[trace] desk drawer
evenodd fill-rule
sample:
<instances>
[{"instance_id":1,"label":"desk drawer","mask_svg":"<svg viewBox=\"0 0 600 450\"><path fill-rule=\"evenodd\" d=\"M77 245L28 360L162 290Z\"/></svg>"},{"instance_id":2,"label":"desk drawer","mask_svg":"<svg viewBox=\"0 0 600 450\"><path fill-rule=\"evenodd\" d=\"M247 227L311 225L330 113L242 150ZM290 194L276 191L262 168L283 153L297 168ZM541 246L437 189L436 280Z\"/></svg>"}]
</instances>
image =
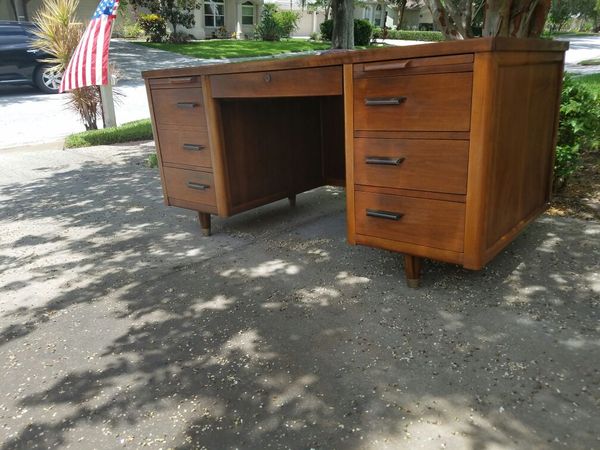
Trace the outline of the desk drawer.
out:
<instances>
[{"instance_id":1,"label":"desk drawer","mask_svg":"<svg viewBox=\"0 0 600 450\"><path fill-rule=\"evenodd\" d=\"M472 72L376 77L354 79L354 116L355 130L406 131L468 131L470 127L470 117L472 82Z\"/></svg>"},{"instance_id":2,"label":"desk drawer","mask_svg":"<svg viewBox=\"0 0 600 450\"><path fill-rule=\"evenodd\" d=\"M395 139L394 139L355 138L355 154L354 163L355 183L365 185L394 188L461 194L466 194L469 141L458 140Z\"/></svg>"},{"instance_id":3,"label":"desk drawer","mask_svg":"<svg viewBox=\"0 0 600 450\"><path fill-rule=\"evenodd\" d=\"M234 74L214 75L210 77L212 95L216 98L297 97L342 95L342 66L327 67L259 72Z\"/></svg>"},{"instance_id":4,"label":"desk drawer","mask_svg":"<svg viewBox=\"0 0 600 450\"><path fill-rule=\"evenodd\" d=\"M150 79L149 82L150 86L154 89L163 88L168 88L201 87L201 82L199 76L189 76L185 77L178 77L158 78Z\"/></svg>"},{"instance_id":5,"label":"desk drawer","mask_svg":"<svg viewBox=\"0 0 600 450\"><path fill-rule=\"evenodd\" d=\"M474 54L463 54L461 55L454 55L405 59L394 60L357 64L354 65L354 78L406 75L412 74L427 73L462 72L472 71L474 58Z\"/></svg>"},{"instance_id":6,"label":"desk drawer","mask_svg":"<svg viewBox=\"0 0 600 450\"><path fill-rule=\"evenodd\" d=\"M163 167L163 175L168 197L180 200L214 206L216 205L216 201L213 177L212 173L166 167Z\"/></svg>"},{"instance_id":7,"label":"desk drawer","mask_svg":"<svg viewBox=\"0 0 600 450\"><path fill-rule=\"evenodd\" d=\"M202 126L206 128L206 122L203 104L202 88L174 88L172 89L152 89L152 97L153 109L156 125L160 128L165 125Z\"/></svg>"},{"instance_id":8,"label":"desk drawer","mask_svg":"<svg viewBox=\"0 0 600 450\"><path fill-rule=\"evenodd\" d=\"M465 205L460 203L429 199L416 198L375 193L355 191L355 208L356 232L359 234L459 252L463 251Z\"/></svg>"},{"instance_id":9,"label":"desk drawer","mask_svg":"<svg viewBox=\"0 0 600 450\"><path fill-rule=\"evenodd\" d=\"M178 129L158 129L158 137L160 146L161 158L164 163L182 164L210 168L212 167L207 128L203 126L199 126L194 128Z\"/></svg>"}]
</instances>

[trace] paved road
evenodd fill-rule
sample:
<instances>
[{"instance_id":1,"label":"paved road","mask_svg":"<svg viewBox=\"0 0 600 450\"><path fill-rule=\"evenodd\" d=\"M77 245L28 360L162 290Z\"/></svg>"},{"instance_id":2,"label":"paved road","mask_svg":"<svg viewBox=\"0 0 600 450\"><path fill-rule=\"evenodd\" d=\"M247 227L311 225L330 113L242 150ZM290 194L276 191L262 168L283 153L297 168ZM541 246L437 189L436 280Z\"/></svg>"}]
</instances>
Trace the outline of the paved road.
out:
<instances>
[{"instance_id":1,"label":"paved road","mask_svg":"<svg viewBox=\"0 0 600 450\"><path fill-rule=\"evenodd\" d=\"M578 65L579 62L590 59L600 59L600 36L589 36L587 37L567 37L561 39L564 40L568 40L570 44L569 50L566 54L565 61L565 67L567 71L581 74L596 73L600 72L600 66L584 66Z\"/></svg>"},{"instance_id":2,"label":"paved road","mask_svg":"<svg viewBox=\"0 0 600 450\"><path fill-rule=\"evenodd\" d=\"M71 133L85 130L76 116L65 106L65 97L60 95L44 95L28 87L0 87L0 149L24 145L56 141ZM146 94L140 76L141 71L150 69L214 63L214 60L203 60L139 46L120 40L112 40L111 45L111 57L119 69L122 77L118 87L122 94L121 103L116 105L116 113L118 123L149 117ZM567 70L589 73L600 70L599 66L584 68L575 64L580 60L600 57L600 37L570 37L571 49L567 54ZM392 45L406 45L412 43L405 41L388 41Z\"/></svg>"},{"instance_id":3,"label":"paved road","mask_svg":"<svg viewBox=\"0 0 600 450\"><path fill-rule=\"evenodd\" d=\"M194 213L163 206L158 172L142 165L153 146L132 145L61 151L3 151L0 158L0 449L49 449L286 449L395 450L408 449L590 449L599 447L598 422L600 387L600 224L552 217L537 221L483 271L471 272L449 264L426 262L422 289L409 290L402 279L401 256L377 249L349 246L345 241L345 201L342 189L324 188L301 195L294 210L283 201L231 218L214 220L214 236L201 237Z\"/></svg>"}]
</instances>

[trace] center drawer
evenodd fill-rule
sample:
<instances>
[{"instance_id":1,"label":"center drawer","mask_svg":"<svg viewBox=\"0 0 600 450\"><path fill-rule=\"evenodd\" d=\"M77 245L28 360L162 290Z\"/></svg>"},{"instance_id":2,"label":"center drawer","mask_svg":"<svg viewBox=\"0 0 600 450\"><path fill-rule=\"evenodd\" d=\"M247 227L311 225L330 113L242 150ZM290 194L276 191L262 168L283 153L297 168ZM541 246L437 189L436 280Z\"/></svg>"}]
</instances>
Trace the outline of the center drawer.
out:
<instances>
[{"instance_id":1,"label":"center drawer","mask_svg":"<svg viewBox=\"0 0 600 450\"><path fill-rule=\"evenodd\" d=\"M469 131L472 87L472 71L451 73L387 76L354 79L354 122L356 130L403 131Z\"/></svg>"},{"instance_id":2,"label":"center drawer","mask_svg":"<svg viewBox=\"0 0 600 450\"><path fill-rule=\"evenodd\" d=\"M151 90L153 111L157 128L167 125L197 126L201 125L206 128L206 122L203 104L202 89L198 87L192 88L153 89Z\"/></svg>"},{"instance_id":3,"label":"center drawer","mask_svg":"<svg viewBox=\"0 0 600 450\"><path fill-rule=\"evenodd\" d=\"M430 199L417 198L359 191L355 191L355 218L356 232L362 235L371 236L430 247L458 252L463 252L465 204L461 203Z\"/></svg>"},{"instance_id":4,"label":"center drawer","mask_svg":"<svg viewBox=\"0 0 600 450\"><path fill-rule=\"evenodd\" d=\"M355 155L354 162L355 184L446 193L466 194L469 142L461 140L397 139L363 138L355 138L354 142Z\"/></svg>"},{"instance_id":5,"label":"center drawer","mask_svg":"<svg viewBox=\"0 0 600 450\"><path fill-rule=\"evenodd\" d=\"M337 66L326 67L268 71L232 74L214 75L210 77L212 96L217 98L293 97L322 96L342 95L342 66Z\"/></svg>"}]
</instances>

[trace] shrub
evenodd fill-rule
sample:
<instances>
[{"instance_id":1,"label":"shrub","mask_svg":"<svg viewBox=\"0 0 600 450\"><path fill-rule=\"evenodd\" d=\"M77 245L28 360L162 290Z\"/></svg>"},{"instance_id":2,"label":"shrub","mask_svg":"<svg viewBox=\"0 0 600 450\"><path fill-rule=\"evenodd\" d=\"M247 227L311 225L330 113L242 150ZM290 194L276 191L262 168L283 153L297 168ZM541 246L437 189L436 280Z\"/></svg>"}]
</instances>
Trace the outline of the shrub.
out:
<instances>
[{"instance_id":1,"label":"shrub","mask_svg":"<svg viewBox=\"0 0 600 450\"><path fill-rule=\"evenodd\" d=\"M127 0L128 4L135 8L139 8L143 10L147 10L151 13L163 18L167 22L171 25L171 29L176 32L179 26L190 29L194 27L195 23L195 11L202 7L200 0Z\"/></svg>"},{"instance_id":2,"label":"shrub","mask_svg":"<svg viewBox=\"0 0 600 450\"><path fill-rule=\"evenodd\" d=\"M326 41L331 41L332 37L333 27L333 20L331 19L327 19L329 20L326 20L320 24L320 28L322 39Z\"/></svg>"},{"instance_id":3,"label":"shrub","mask_svg":"<svg viewBox=\"0 0 600 450\"><path fill-rule=\"evenodd\" d=\"M276 12L275 17L281 38L289 38L294 31L298 28L298 21L300 17L299 13L295 11L291 11L280 11Z\"/></svg>"},{"instance_id":4,"label":"shrub","mask_svg":"<svg viewBox=\"0 0 600 450\"><path fill-rule=\"evenodd\" d=\"M132 39L140 38L143 34L143 31L137 21L137 15L127 7L119 8L119 19L115 23L113 30L113 36L118 37Z\"/></svg>"},{"instance_id":5,"label":"shrub","mask_svg":"<svg viewBox=\"0 0 600 450\"><path fill-rule=\"evenodd\" d=\"M122 37L129 39L133 39L140 38L144 34L144 30L140 27L138 23L127 23L129 24L124 24L121 31Z\"/></svg>"},{"instance_id":6,"label":"shrub","mask_svg":"<svg viewBox=\"0 0 600 450\"><path fill-rule=\"evenodd\" d=\"M373 28L372 24L368 20L362 19L354 19L354 45L361 46L365 46L369 45L371 39Z\"/></svg>"},{"instance_id":7,"label":"shrub","mask_svg":"<svg viewBox=\"0 0 600 450\"><path fill-rule=\"evenodd\" d=\"M166 22L164 18L156 14L147 14L145 15L141 15L138 20L138 23L147 36L150 42L162 42L167 34Z\"/></svg>"},{"instance_id":8,"label":"shrub","mask_svg":"<svg viewBox=\"0 0 600 450\"><path fill-rule=\"evenodd\" d=\"M297 29L297 23L299 19L299 13L292 11L279 11L277 5L270 3L264 4L260 22L256 27L255 32L257 37L264 41L278 41L282 38L290 36L293 31Z\"/></svg>"},{"instance_id":9,"label":"shrub","mask_svg":"<svg viewBox=\"0 0 600 450\"><path fill-rule=\"evenodd\" d=\"M598 149L600 142L600 105L598 96L589 91L586 87L576 82L572 77L567 74L564 79L561 97L560 116L554 171L554 183L555 189L560 189L566 181L579 167L581 163L581 152L585 150L593 150Z\"/></svg>"},{"instance_id":10,"label":"shrub","mask_svg":"<svg viewBox=\"0 0 600 450\"><path fill-rule=\"evenodd\" d=\"M406 40L425 41L442 41L443 37L442 33L435 31L417 31L403 30L387 29L387 38L390 39ZM375 27L373 31L373 39L383 39L383 30L379 27Z\"/></svg>"},{"instance_id":11,"label":"shrub","mask_svg":"<svg viewBox=\"0 0 600 450\"><path fill-rule=\"evenodd\" d=\"M372 25L369 21L362 19L354 19L354 45L365 46L369 44L373 29ZM326 41L331 41L333 29L333 20L329 19L321 23L320 28L322 39Z\"/></svg>"},{"instance_id":12,"label":"shrub","mask_svg":"<svg viewBox=\"0 0 600 450\"><path fill-rule=\"evenodd\" d=\"M318 41L319 39L319 34L316 32L311 32L309 36L309 40L314 41Z\"/></svg>"},{"instance_id":13,"label":"shrub","mask_svg":"<svg viewBox=\"0 0 600 450\"><path fill-rule=\"evenodd\" d=\"M146 163L149 168L157 168L158 166L158 157L156 153L155 153L148 156Z\"/></svg>"}]
</instances>

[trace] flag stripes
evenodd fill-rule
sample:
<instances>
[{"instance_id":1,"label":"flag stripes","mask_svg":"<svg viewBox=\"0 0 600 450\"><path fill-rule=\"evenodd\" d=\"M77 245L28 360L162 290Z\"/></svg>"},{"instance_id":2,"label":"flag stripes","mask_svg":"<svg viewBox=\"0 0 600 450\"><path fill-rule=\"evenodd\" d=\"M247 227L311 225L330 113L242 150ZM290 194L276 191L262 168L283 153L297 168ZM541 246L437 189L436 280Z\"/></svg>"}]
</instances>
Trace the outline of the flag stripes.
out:
<instances>
[{"instance_id":1,"label":"flag stripes","mask_svg":"<svg viewBox=\"0 0 600 450\"><path fill-rule=\"evenodd\" d=\"M64 73L60 87L60 92L68 91L86 86L108 84L108 57L112 27L116 12L119 5L119 0L101 0L90 22L84 32L78 44Z\"/></svg>"}]
</instances>

